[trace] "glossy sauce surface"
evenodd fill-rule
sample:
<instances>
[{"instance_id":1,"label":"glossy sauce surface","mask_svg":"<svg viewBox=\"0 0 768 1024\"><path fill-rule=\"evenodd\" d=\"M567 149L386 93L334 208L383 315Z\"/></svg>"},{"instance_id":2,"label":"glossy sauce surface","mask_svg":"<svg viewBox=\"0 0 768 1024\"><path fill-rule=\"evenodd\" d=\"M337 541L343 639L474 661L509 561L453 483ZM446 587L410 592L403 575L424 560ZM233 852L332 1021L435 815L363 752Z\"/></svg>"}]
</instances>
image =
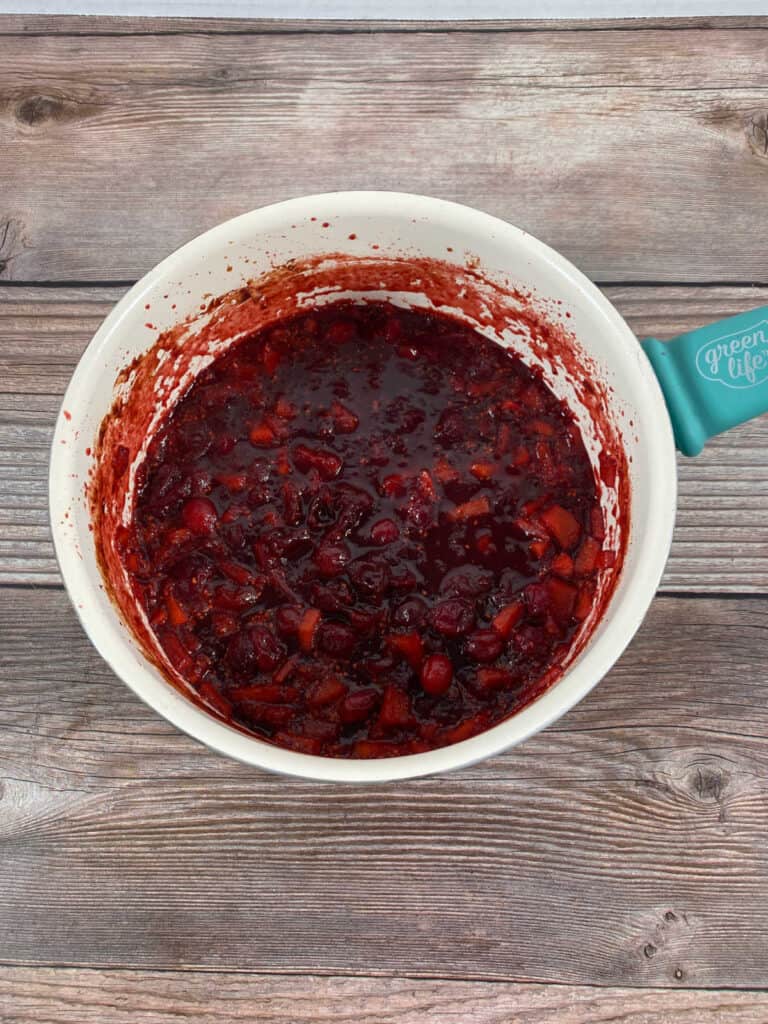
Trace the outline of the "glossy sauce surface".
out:
<instances>
[{"instance_id":1,"label":"glossy sauce surface","mask_svg":"<svg viewBox=\"0 0 768 1024\"><path fill-rule=\"evenodd\" d=\"M377 757L423 751L468 738L509 716L540 692L544 675L562 661L593 602L597 574L614 556L601 548L604 532L592 468L570 411L516 356L449 318L377 304L339 303L292 319L239 343L203 372L154 437L140 476L132 526L119 537L121 556L164 652L177 671L220 716L280 746L326 756Z\"/></svg>"}]
</instances>

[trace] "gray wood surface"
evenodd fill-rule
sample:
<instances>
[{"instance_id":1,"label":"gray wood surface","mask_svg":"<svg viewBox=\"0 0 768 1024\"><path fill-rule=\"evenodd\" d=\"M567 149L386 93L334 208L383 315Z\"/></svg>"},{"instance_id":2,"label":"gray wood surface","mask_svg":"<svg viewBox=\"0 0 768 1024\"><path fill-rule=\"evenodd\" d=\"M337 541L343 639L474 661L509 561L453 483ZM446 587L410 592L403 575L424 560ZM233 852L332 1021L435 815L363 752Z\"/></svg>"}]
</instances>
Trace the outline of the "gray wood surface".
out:
<instances>
[{"instance_id":1,"label":"gray wood surface","mask_svg":"<svg viewBox=\"0 0 768 1024\"><path fill-rule=\"evenodd\" d=\"M161 721L112 676L86 641L60 589L7 588L0 614L0 760L3 770L0 963L64 963L108 967L409 975L606 985L759 988L767 977L765 839L768 829L768 674L761 641L768 628L768 599L658 598L640 634L616 669L571 714L515 751L447 777L360 789L275 778L209 753Z\"/></svg>"},{"instance_id":2,"label":"gray wood surface","mask_svg":"<svg viewBox=\"0 0 768 1024\"><path fill-rule=\"evenodd\" d=\"M164 1024L177 1018L197 1024L219 1024L223 1021L269 1024L316 1024L320 1005L326 1024L387 1024L392 1021L404 1024L563 1024L765 1024L768 1005L765 994L752 992L664 991L491 983L478 984L405 978L263 977L217 972L101 971L97 970L0 968L0 999L14 1006L13 1024L102 1024L107 1019L115 1024Z\"/></svg>"},{"instance_id":3,"label":"gray wood surface","mask_svg":"<svg viewBox=\"0 0 768 1024\"><path fill-rule=\"evenodd\" d=\"M84 347L122 290L113 288L0 288L0 465L0 582L56 583L59 579L47 523L47 458L53 424L64 388ZM697 460L680 458L680 501L674 544L662 587L667 592L760 592L768 589L768 474L768 418L763 418L715 440ZM667 337L768 301L768 288L634 287L619 286L604 289L640 336Z\"/></svg>"},{"instance_id":4,"label":"gray wood surface","mask_svg":"<svg viewBox=\"0 0 768 1024\"><path fill-rule=\"evenodd\" d=\"M768 420L763 418L711 443L701 458L681 461L679 524L661 595L627 654L584 703L521 748L450 776L360 790L277 778L214 755L166 724L114 677L88 643L60 585L46 522L47 449L63 389L89 337L128 284L179 243L231 214L289 195L345 187L401 188L459 199L513 220L560 248L599 281L638 334L665 337L768 301L768 269L762 212L768 192L768 18L583 23L305 23L0 16L0 1024L153 1024L169 1020L392 1024L763 1024L768 1018L768 524Z\"/></svg>"},{"instance_id":5,"label":"gray wood surface","mask_svg":"<svg viewBox=\"0 0 768 1024\"><path fill-rule=\"evenodd\" d=\"M299 32L78 35L5 35L1 48L0 279L20 281L131 281L172 249L207 227L249 208L293 195L350 188L404 189L464 201L504 217L548 241L599 281L768 282L768 265L761 220L768 163L766 132L768 19L740 28L508 32L324 32L313 37Z\"/></svg>"}]
</instances>

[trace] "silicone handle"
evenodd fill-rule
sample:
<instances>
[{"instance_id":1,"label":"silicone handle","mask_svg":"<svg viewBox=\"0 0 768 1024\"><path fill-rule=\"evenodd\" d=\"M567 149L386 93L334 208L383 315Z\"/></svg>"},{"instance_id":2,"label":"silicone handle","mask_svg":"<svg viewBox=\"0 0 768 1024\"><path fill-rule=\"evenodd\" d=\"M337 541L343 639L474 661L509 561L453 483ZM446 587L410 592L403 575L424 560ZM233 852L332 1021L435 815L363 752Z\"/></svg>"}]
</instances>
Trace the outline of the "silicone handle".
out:
<instances>
[{"instance_id":1,"label":"silicone handle","mask_svg":"<svg viewBox=\"0 0 768 1024\"><path fill-rule=\"evenodd\" d=\"M768 411L768 305L679 336L666 343L653 338L644 340L642 345L653 366L662 388L671 418L677 446L684 455L698 455L707 439L730 428Z\"/></svg>"}]
</instances>

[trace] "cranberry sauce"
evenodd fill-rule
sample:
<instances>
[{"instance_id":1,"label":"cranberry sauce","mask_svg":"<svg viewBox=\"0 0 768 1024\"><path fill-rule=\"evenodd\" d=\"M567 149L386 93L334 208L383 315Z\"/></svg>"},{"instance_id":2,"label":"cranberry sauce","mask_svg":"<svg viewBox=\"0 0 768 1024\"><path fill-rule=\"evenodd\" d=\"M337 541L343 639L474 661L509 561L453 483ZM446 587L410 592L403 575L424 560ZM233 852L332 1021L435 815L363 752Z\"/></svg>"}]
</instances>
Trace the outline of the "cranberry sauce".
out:
<instances>
[{"instance_id":1,"label":"cranberry sauce","mask_svg":"<svg viewBox=\"0 0 768 1024\"><path fill-rule=\"evenodd\" d=\"M338 303L286 321L239 343L204 371L152 439L140 475L133 523L119 538L121 556L167 659L207 705L236 726L289 749L330 756L375 757L423 751L468 738L512 714L538 693L566 653L593 604L597 574L614 556L602 550L603 524L592 468L571 412L520 359L450 318L378 304Z\"/></svg>"}]
</instances>

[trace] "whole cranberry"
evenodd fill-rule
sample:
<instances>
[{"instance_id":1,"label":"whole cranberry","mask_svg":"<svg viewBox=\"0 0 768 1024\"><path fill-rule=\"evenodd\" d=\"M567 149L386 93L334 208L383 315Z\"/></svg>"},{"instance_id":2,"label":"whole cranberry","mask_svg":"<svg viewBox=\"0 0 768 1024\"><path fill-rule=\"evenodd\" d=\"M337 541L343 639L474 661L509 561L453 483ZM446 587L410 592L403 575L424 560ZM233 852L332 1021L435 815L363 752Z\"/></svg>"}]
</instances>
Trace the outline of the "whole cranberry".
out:
<instances>
[{"instance_id":1,"label":"whole cranberry","mask_svg":"<svg viewBox=\"0 0 768 1024\"><path fill-rule=\"evenodd\" d=\"M198 496L188 499L182 509L182 519L186 527L196 534L201 535L208 535L215 531L218 520L216 508L212 501L205 497Z\"/></svg>"},{"instance_id":2,"label":"whole cranberry","mask_svg":"<svg viewBox=\"0 0 768 1024\"><path fill-rule=\"evenodd\" d=\"M378 521L371 526L370 534L371 542L380 546L384 546L394 542L399 538L400 534L399 528L393 520L386 518Z\"/></svg>"},{"instance_id":3,"label":"whole cranberry","mask_svg":"<svg viewBox=\"0 0 768 1024\"><path fill-rule=\"evenodd\" d=\"M544 654L548 650L547 643L547 635L544 628L533 625L523 625L516 630L512 636L512 641L515 647L523 654L530 657L534 657Z\"/></svg>"},{"instance_id":4,"label":"whole cranberry","mask_svg":"<svg viewBox=\"0 0 768 1024\"><path fill-rule=\"evenodd\" d=\"M357 635L351 627L337 622L323 622L320 627L318 633L318 641L322 650L333 657L340 658L347 658L353 650L357 641Z\"/></svg>"},{"instance_id":5,"label":"whole cranberry","mask_svg":"<svg viewBox=\"0 0 768 1024\"><path fill-rule=\"evenodd\" d=\"M348 570L349 577L356 589L363 595L373 601L380 601L384 595L389 585L391 574L388 564L382 558L372 555L358 558L349 563Z\"/></svg>"},{"instance_id":6,"label":"whole cranberry","mask_svg":"<svg viewBox=\"0 0 768 1024\"><path fill-rule=\"evenodd\" d=\"M246 631L235 632L231 638L227 647L226 656L226 661L235 671L244 675L252 673L256 667L256 652L249 636Z\"/></svg>"},{"instance_id":7,"label":"whole cranberry","mask_svg":"<svg viewBox=\"0 0 768 1024\"><path fill-rule=\"evenodd\" d=\"M430 610L430 622L434 630L448 637L457 637L468 633L474 624L474 614L472 606L469 602L458 598L441 601Z\"/></svg>"},{"instance_id":8,"label":"whole cranberry","mask_svg":"<svg viewBox=\"0 0 768 1024\"><path fill-rule=\"evenodd\" d=\"M249 628L246 632L249 636L254 648L256 662L260 670L266 672L270 671L277 667L285 657L287 652L284 645L267 626L257 625Z\"/></svg>"},{"instance_id":9,"label":"whole cranberry","mask_svg":"<svg viewBox=\"0 0 768 1024\"><path fill-rule=\"evenodd\" d=\"M550 600L548 590L545 582L536 581L525 587L523 594L528 608L533 615L540 616L546 615L550 608Z\"/></svg>"},{"instance_id":10,"label":"whole cranberry","mask_svg":"<svg viewBox=\"0 0 768 1024\"><path fill-rule=\"evenodd\" d=\"M379 702L380 697L376 689L371 687L348 694L341 705L340 716L343 723L348 724L362 721L369 716Z\"/></svg>"},{"instance_id":11,"label":"whole cranberry","mask_svg":"<svg viewBox=\"0 0 768 1024\"><path fill-rule=\"evenodd\" d=\"M275 616L275 626L280 635L285 636L291 636L296 634L302 615L302 611L301 607L294 605L281 605L276 609Z\"/></svg>"},{"instance_id":12,"label":"whole cranberry","mask_svg":"<svg viewBox=\"0 0 768 1024\"><path fill-rule=\"evenodd\" d=\"M476 662L488 663L496 660L502 652L504 647L504 642L498 633L492 629L475 630L465 640L465 653Z\"/></svg>"},{"instance_id":13,"label":"whole cranberry","mask_svg":"<svg viewBox=\"0 0 768 1024\"><path fill-rule=\"evenodd\" d=\"M445 655L437 653L429 656L424 662L421 668L420 679L423 689L429 694L435 696L441 695L447 691L451 684L453 673L453 667L449 658Z\"/></svg>"},{"instance_id":14,"label":"whole cranberry","mask_svg":"<svg viewBox=\"0 0 768 1024\"><path fill-rule=\"evenodd\" d=\"M394 613L393 617L393 621L396 625L413 628L421 626L427 618L428 608L425 602L417 597L413 596L406 599L399 604Z\"/></svg>"}]
</instances>

